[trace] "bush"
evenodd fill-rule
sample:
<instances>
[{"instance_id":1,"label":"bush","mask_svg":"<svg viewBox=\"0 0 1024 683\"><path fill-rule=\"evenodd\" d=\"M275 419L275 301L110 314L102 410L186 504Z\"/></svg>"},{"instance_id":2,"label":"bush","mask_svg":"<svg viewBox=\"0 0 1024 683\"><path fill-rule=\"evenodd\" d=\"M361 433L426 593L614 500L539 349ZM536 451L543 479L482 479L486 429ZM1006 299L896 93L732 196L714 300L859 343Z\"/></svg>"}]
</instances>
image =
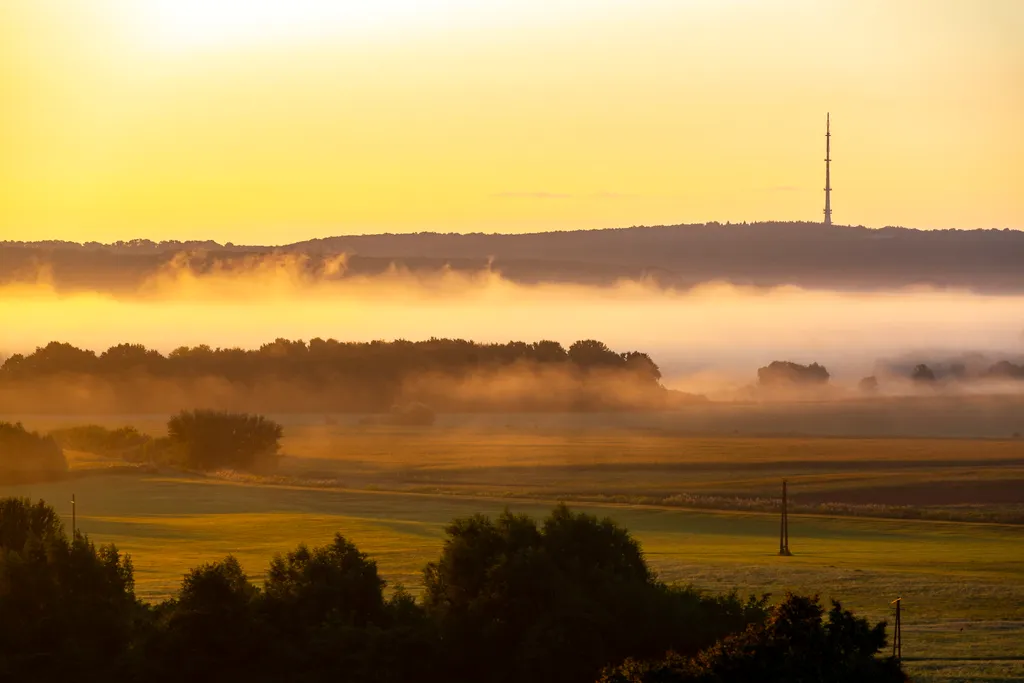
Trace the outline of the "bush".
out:
<instances>
[{"instance_id":1,"label":"bush","mask_svg":"<svg viewBox=\"0 0 1024 683\"><path fill-rule=\"evenodd\" d=\"M223 468L250 471L268 469L276 464L283 430L280 424L258 415L207 410L197 410L189 412L183 411L168 421L168 447L179 460L179 464L187 468L209 471Z\"/></svg>"},{"instance_id":2,"label":"bush","mask_svg":"<svg viewBox=\"0 0 1024 683\"><path fill-rule=\"evenodd\" d=\"M60 478L67 473L67 464L63 451L60 446L53 438L28 431L19 423L0 422L0 483L11 484L41 482Z\"/></svg>"}]
</instances>

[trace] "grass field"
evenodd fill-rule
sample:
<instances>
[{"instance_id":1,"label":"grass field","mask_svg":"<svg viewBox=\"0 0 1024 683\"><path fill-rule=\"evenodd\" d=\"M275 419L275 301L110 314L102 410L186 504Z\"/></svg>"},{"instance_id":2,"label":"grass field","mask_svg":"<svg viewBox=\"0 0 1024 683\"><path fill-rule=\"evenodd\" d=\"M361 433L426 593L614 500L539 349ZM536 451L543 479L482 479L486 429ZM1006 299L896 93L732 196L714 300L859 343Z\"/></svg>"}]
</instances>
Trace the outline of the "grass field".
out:
<instances>
[{"instance_id":1,"label":"grass field","mask_svg":"<svg viewBox=\"0 0 1024 683\"><path fill-rule=\"evenodd\" d=\"M386 579L417 591L423 565L438 555L448 520L478 512L496 514L505 506L543 516L556 500L572 500L573 507L616 519L639 538L652 565L666 581L690 583L709 590L782 594L786 590L823 593L874 619L889 617L889 600L905 598L904 654L917 681L1024 680L1024 525L806 514L791 516L791 558L778 558L778 515L768 511L687 509L692 501L725 507L760 498L769 511L781 478L788 478L798 506L843 504L842 512L861 514L946 514L958 519L1018 515L1024 500L1024 442L1012 439L870 439L683 435L650 425L560 424L522 417L421 429L361 427L348 420L326 425L322 417L286 423L285 458L278 478L202 477L103 469L110 464L90 455L72 454L73 478L54 484L0 488L0 494L42 497L68 513L71 493L77 495L79 526L98 541L113 541L134 557L139 595L153 601L174 592L187 568L234 553L257 580L274 553L287 551L300 542L325 543L339 530L376 559ZM111 420L161 432L160 420ZM57 425L25 419L28 427L45 429Z\"/></svg>"}]
</instances>

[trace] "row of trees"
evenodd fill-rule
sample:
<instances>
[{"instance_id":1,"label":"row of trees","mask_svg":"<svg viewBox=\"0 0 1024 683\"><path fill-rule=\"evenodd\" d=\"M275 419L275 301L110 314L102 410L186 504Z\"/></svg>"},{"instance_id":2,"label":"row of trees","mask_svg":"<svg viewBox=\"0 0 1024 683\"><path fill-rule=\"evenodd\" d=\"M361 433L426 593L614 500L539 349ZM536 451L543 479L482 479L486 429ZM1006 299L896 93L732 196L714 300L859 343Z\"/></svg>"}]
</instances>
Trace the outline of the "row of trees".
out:
<instances>
[{"instance_id":1,"label":"row of trees","mask_svg":"<svg viewBox=\"0 0 1024 683\"><path fill-rule=\"evenodd\" d=\"M951 379L959 381L980 380L1024 380L1024 365L1018 365L1004 359L983 370L971 373L963 363L954 363L946 367L935 369L924 363L915 364L912 368L904 369L894 368L894 374L901 374L916 383L923 384L933 383L941 379ZM828 384L831 376L825 367L817 363L805 365L787 361L774 361L768 365L758 369L758 385L763 388L799 388L822 387ZM862 391L871 392L878 390L879 383L876 376L862 378L858 386Z\"/></svg>"},{"instance_id":2,"label":"row of trees","mask_svg":"<svg viewBox=\"0 0 1024 683\"><path fill-rule=\"evenodd\" d=\"M120 344L99 354L55 341L27 355L14 354L0 365L0 409L42 412L172 412L190 404L257 412L386 412L394 406L420 402L438 411L609 410L664 407L686 398L667 391L660 385L661 371L648 355L637 351L618 353L596 340L577 341L567 349L553 341L482 344L461 340L444 340L349 343L318 339L308 342L279 339L254 350L183 346L166 355L140 345Z\"/></svg>"},{"instance_id":3,"label":"row of trees","mask_svg":"<svg viewBox=\"0 0 1024 683\"><path fill-rule=\"evenodd\" d=\"M871 626L835 605L822 632L817 600L792 597L770 609L765 598L742 601L736 595L712 596L660 583L647 566L637 542L617 524L558 507L542 522L507 512L496 519L478 516L453 521L439 559L424 570L424 598L416 600L398 586L388 597L375 563L339 533L328 546L304 547L274 558L260 587L253 584L234 557L190 570L174 598L157 605L143 604L134 597L132 563L112 546L96 548L81 533L68 540L54 511L43 503L0 499L0 680L10 680L269 681L395 681L590 683L603 675L607 681L904 681L897 662L875 658L884 643L884 625Z\"/></svg>"},{"instance_id":4,"label":"row of trees","mask_svg":"<svg viewBox=\"0 0 1024 683\"><path fill-rule=\"evenodd\" d=\"M279 338L254 350L235 348L212 348L206 345L178 348L165 356L140 344L119 344L100 353L59 342L52 342L27 355L13 354L0 367L0 378L35 378L58 374L91 375L115 375L141 372L157 376L218 376L240 382L254 382L267 376L301 377L318 384L342 378L370 378L384 382L399 379L411 373L437 373L461 375L484 367L517 364L568 364L582 371L601 368L629 371L653 383L661 379L660 370L647 354L636 351L619 353L597 340L579 340L566 349L556 341L512 342L505 344L484 344L458 339L433 339L418 342L404 341L358 343L316 338L307 343Z\"/></svg>"}]
</instances>

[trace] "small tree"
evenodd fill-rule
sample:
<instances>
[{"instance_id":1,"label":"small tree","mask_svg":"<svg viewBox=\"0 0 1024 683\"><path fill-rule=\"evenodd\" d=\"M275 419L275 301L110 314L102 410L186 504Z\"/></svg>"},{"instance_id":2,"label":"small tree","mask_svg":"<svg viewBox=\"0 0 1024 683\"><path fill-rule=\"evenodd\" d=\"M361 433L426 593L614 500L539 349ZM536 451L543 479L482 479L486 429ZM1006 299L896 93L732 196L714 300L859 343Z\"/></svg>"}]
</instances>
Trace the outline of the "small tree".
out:
<instances>
[{"instance_id":1,"label":"small tree","mask_svg":"<svg viewBox=\"0 0 1024 683\"><path fill-rule=\"evenodd\" d=\"M176 450L183 466L201 470L228 468L243 470L252 470L271 466L276 463L283 431L280 424L258 415L229 413L224 411L196 410L189 412L182 412L171 418L168 424L168 435L170 446Z\"/></svg>"},{"instance_id":2,"label":"small tree","mask_svg":"<svg viewBox=\"0 0 1024 683\"><path fill-rule=\"evenodd\" d=\"M918 364L914 369L911 375L911 379L916 382L923 383L932 383L936 381L936 376L933 370L926 364Z\"/></svg>"},{"instance_id":3,"label":"small tree","mask_svg":"<svg viewBox=\"0 0 1024 683\"><path fill-rule=\"evenodd\" d=\"M858 384L858 389L865 394L874 394L878 392L879 387L879 383L875 375L862 378Z\"/></svg>"}]
</instances>

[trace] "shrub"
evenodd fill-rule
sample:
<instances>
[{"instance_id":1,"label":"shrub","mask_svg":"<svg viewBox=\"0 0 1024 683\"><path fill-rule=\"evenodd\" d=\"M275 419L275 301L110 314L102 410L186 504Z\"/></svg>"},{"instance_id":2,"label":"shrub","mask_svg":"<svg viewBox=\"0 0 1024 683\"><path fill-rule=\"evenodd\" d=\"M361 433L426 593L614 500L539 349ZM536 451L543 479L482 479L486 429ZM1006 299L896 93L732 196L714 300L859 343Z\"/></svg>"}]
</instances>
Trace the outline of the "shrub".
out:
<instances>
[{"instance_id":1,"label":"shrub","mask_svg":"<svg viewBox=\"0 0 1024 683\"><path fill-rule=\"evenodd\" d=\"M67 471L67 464L63 451L58 443L51 437L28 431L19 423L0 422L0 483L33 483L61 478Z\"/></svg>"},{"instance_id":2,"label":"shrub","mask_svg":"<svg viewBox=\"0 0 1024 683\"><path fill-rule=\"evenodd\" d=\"M279 442L283 431L281 425L260 415L207 410L197 410L189 412L183 411L168 421L168 446L179 460L179 464L188 468L208 471L224 468L251 471L271 467L276 463L280 446Z\"/></svg>"}]
</instances>

